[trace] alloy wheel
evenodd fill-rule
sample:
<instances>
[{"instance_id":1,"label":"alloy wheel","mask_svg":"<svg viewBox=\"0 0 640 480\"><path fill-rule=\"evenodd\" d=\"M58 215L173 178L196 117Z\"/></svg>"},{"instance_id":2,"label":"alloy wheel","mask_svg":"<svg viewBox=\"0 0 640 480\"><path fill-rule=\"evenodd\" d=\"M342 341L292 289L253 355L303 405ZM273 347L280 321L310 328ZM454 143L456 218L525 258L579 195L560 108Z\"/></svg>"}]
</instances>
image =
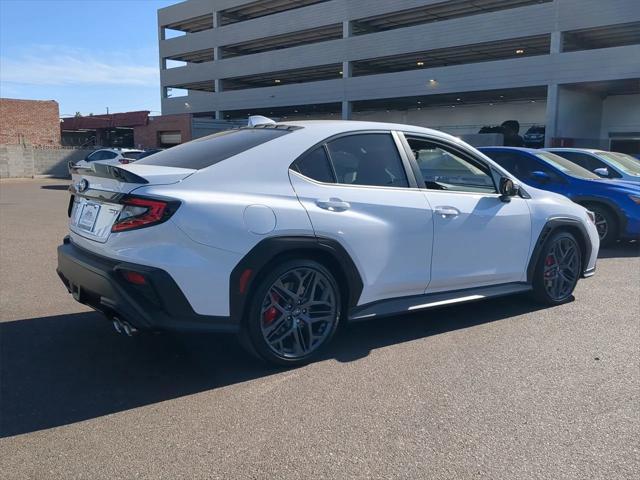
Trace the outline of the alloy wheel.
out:
<instances>
[{"instance_id":1,"label":"alloy wheel","mask_svg":"<svg viewBox=\"0 0 640 480\"><path fill-rule=\"evenodd\" d=\"M607 236L609 228L607 220L600 212L596 211L595 214L595 223L598 234L601 240Z\"/></svg>"},{"instance_id":2,"label":"alloy wheel","mask_svg":"<svg viewBox=\"0 0 640 480\"><path fill-rule=\"evenodd\" d=\"M558 239L551 247L544 261L544 283L547 294L556 301L563 300L571 294L579 275L580 261L580 252L578 246L574 240L570 238L564 237Z\"/></svg>"},{"instance_id":3,"label":"alloy wheel","mask_svg":"<svg viewBox=\"0 0 640 480\"><path fill-rule=\"evenodd\" d=\"M261 333L269 348L277 355L289 359L298 359L306 356L321 346L330 335L338 319L337 295L331 281L321 272L311 267L303 267L290 270L279 277L269 288L262 302L260 318Z\"/></svg>"}]
</instances>

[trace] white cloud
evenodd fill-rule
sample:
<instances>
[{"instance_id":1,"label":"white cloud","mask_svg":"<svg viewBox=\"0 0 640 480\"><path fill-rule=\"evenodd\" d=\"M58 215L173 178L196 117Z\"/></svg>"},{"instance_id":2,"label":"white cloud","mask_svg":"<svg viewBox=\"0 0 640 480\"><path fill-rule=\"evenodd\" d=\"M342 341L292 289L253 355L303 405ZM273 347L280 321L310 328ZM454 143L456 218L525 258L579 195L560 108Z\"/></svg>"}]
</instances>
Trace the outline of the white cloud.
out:
<instances>
[{"instance_id":1,"label":"white cloud","mask_svg":"<svg viewBox=\"0 0 640 480\"><path fill-rule=\"evenodd\" d=\"M45 45L41 45L11 57L7 56L0 58L0 82L28 85L55 85L59 86L72 85L120 85L157 86L159 82L159 75L158 66L146 61L142 63L138 61L141 56L138 52L90 52L82 49Z\"/></svg>"}]
</instances>

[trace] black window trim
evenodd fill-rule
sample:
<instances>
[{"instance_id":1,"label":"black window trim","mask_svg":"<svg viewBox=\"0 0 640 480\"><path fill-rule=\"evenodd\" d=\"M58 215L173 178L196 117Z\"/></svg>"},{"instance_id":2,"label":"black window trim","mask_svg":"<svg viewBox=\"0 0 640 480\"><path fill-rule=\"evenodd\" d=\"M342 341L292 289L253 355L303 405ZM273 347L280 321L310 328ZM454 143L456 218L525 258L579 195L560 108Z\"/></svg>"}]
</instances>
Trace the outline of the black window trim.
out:
<instances>
[{"instance_id":1,"label":"black window trim","mask_svg":"<svg viewBox=\"0 0 640 480\"><path fill-rule=\"evenodd\" d=\"M337 133L318 142L306 150L293 161L289 166L289 170L293 171L305 179L317 184L353 188L353 187L373 189L412 190L421 190L411 167L410 161L401 142L397 131L386 129L367 129ZM362 135L365 134L389 134L392 138L398 154L408 182L408 187L349 184L337 183L337 177L327 144L333 140L347 136ZM300 172L296 163L310 153L320 146L324 148L335 179L333 183L322 182L309 177Z\"/></svg>"},{"instance_id":2,"label":"black window trim","mask_svg":"<svg viewBox=\"0 0 640 480\"><path fill-rule=\"evenodd\" d=\"M458 145L448 142L444 139L419 132L401 131L401 135L406 154L410 160L412 168L419 179L419 188L427 192L468 194L501 197L496 182L498 178L505 176L505 174L497 169L482 158L463 148ZM415 138L433 143L446 149L450 149L466 159L470 157L473 161L482 165L487 169L492 180L495 192L477 192L454 190L440 190L427 188L418 164L409 145L407 137ZM509 178L514 178L509 174Z\"/></svg>"}]
</instances>

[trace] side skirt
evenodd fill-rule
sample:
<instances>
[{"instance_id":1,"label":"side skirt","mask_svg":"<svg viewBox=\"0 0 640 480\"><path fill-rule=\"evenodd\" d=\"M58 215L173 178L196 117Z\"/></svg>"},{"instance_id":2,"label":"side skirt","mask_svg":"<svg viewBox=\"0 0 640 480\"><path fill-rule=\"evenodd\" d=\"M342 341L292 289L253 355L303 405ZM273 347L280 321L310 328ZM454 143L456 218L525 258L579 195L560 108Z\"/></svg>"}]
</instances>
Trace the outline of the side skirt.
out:
<instances>
[{"instance_id":1,"label":"side skirt","mask_svg":"<svg viewBox=\"0 0 640 480\"><path fill-rule=\"evenodd\" d=\"M452 291L433 293L422 295L395 298L378 301L355 307L350 310L349 321L360 321L387 316L394 315L459 303L463 303L530 291L533 287L527 283L510 283L498 285L481 287Z\"/></svg>"}]
</instances>

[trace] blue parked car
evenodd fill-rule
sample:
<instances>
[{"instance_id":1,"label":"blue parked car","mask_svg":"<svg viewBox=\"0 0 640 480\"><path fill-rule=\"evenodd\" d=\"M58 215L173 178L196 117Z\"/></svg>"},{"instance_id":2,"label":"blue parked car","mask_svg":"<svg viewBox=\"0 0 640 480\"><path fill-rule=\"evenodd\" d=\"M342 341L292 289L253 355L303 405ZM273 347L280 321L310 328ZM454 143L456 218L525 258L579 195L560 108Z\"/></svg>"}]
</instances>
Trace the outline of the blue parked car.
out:
<instances>
[{"instance_id":1,"label":"blue parked car","mask_svg":"<svg viewBox=\"0 0 640 480\"><path fill-rule=\"evenodd\" d=\"M602 179L597 175L564 158L546 151L532 149L511 147L483 147L478 149L527 185L561 194L584 206L595 213L596 223L602 246L610 245L618 239L640 239L640 185L620 180Z\"/></svg>"}]
</instances>

